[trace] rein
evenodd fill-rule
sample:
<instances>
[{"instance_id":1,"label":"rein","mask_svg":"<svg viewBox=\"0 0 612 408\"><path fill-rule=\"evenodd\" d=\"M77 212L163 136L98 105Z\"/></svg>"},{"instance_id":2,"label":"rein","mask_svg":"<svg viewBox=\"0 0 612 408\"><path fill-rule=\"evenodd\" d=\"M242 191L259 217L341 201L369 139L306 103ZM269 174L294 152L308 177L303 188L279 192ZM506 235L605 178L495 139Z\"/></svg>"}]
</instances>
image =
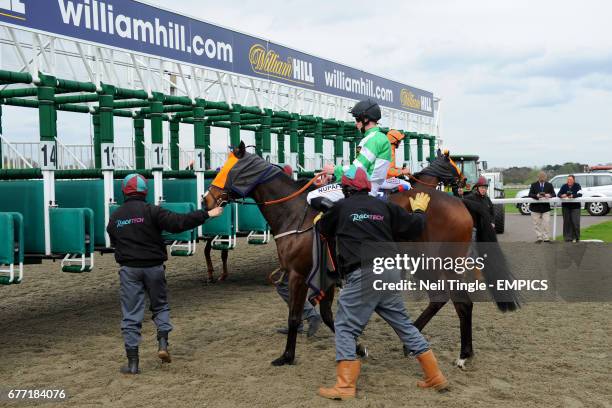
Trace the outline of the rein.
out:
<instances>
[{"instance_id":1,"label":"rein","mask_svg":"<svg viewBox=\"0 0 612 408\"><path fill-rule=\"evenodd\" d=\"M285 197L283 197L278 199L261 202L248 202L241 199L230 199L229 201L247 205L259 205L266 206L280 204L291 200L297 197L303 193L321 176L325 174L325 172L321 172L316 174L311 180L298 190Z\"/></svg>"},{"instance_id":2,"label":"rein","mask_svg":"<svg viewBox=\"0 0 612 408\"><path fill-rule=\"evenodd\" d=\"M416 181L416 182L427 186L436 188L437 187L439 183L428 183L420 180L411 174L408 175L410 179Z\"/></svg>"}]
</instances>

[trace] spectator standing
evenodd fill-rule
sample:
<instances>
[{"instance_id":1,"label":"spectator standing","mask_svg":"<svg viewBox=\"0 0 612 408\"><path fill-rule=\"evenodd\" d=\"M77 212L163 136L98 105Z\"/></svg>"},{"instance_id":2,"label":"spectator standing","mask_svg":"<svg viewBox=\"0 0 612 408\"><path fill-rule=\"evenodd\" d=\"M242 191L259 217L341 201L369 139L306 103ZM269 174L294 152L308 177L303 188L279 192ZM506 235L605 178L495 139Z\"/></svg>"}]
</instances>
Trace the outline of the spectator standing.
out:
<instances>
[{"instance_id":1,"label":"spectator standing","mask_svg":"<svg viewBox=\"0 0 612 408\"><path fill-rule=\"evenodd\" d=\"M569 242L578 242L580 238L580 219L581 203L573 202L566 202L562 204L563 224L563 231L564 241ZM582 197L581 188L580 184L576 183L574 175L569 175L567 179L567 183L563 185L559 191L558 196L563 199L569 199Z\"/></svg>"},{"instance_id":2,"label":"spectator standing","mask_svg":"<svg viewBox=\"0 0 612 408\"><path fill-rule=\"evenodd\" d=\"M537 239L535 243L550 242L550 215L551 207L548 202L542 202L540 203L534 203L530 204L531 215ZM553 185L547 181L546 173L542 171L538 176L538 181L535 182L530 186L529 197L537 200L544 199L548 199L556 196Z\"/></svg>"}]
</instances>

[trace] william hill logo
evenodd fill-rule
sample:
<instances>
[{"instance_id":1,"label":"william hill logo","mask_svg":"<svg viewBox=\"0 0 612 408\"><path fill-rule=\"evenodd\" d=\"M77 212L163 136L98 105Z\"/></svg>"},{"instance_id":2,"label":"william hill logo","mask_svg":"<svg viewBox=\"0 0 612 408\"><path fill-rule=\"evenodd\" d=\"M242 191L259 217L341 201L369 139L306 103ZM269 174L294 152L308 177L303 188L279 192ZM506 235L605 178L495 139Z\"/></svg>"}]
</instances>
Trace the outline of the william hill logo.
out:
<instances>
[{"instance_id":1,"label":"william hill logo","mask_svg":"<svg viewBox=\"0 0 612 408\"><path fill-rule=\"evenodd\" d=\"M424 111L429 112L433 112L432 99L427 96L417 96L408 89L402 89L400 93L400 102L402 106L406 108Z\"/></svg>"},{"instance_id":2,"label":"william hill logo","mask_svg":"<svg viewBox=\"0 0 612 408\"><path fill-rule=\"evenodd\" d=\"M26 12L25 4L24 4L23 0L0 0L0 15L17 19L21 20L25 20L24 16ZM11 13L5 13L2 11L7 11Z\"/></svg>"},{"instance_id":3,"label":"william hill logo","mask_svg":"<svg viewBox=\"0 0 612 408\"><path fill-rule=\"evenodd\" d=\"M271 49L266 49L266 47L260 44L256 44L251 47L249 54L249 61L254 72L263 75L268 75L280 79L286 80L300 84L309 85L314 85L314 80L312 63L306 62L295 58L287 57L284 61L277 52Z\"/></svg>"}]
</instances>

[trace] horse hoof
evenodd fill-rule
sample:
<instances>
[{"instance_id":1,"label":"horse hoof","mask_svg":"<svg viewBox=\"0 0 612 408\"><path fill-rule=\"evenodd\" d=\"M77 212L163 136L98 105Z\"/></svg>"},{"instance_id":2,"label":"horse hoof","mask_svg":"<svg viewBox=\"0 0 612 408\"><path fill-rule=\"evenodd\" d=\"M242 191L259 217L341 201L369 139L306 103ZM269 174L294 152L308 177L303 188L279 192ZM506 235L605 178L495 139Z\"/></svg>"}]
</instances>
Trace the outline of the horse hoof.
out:
<instances>
[{"instance_id":1,"label":"horse hoof","mask_svg":"<svg viewBox=\"0 0 612 408\"><path fill-rule=\"evenodd\" d=\"M461 370L465 370L466 368L466 363L467 359L457 358L459 359L455 360L455 366L461 369Z\"/></svg>"},{"instance_id":2,"label":"horse hoof","mask_svg":"<svg viewBox=\"0 0 612 408\"><path fill-rule=\"evenodd\" d=\"M290 358L284 355L281 356L270 363L274 366L278 366L277 367L285 365L293 365L294 363L294 359L292 358Z\"/></svg>"},{"instance_id":3,"label":"horse hoof","mask_svg":"<svg viewBox=\"0 0 612 408\"><path fill-rule=\"evenodd\" d=\"M205 282L209 284L214 284L216 282L214 278L212 277L208 277L210 278L207 278Z\"/></svg>"},{"instance_id":4,"label":"horse hoof","mask_svg":"<svg viewBox=\"0 0 612 408\"><path fill-rule=\"evenodd\" d=\"M218 282L222 282L226 281L228 276L226 275L222 275L218 278Z\"/></svg>"},{"instance_id":5,"label":"horse hoof","mask_svg":"<svg viewBox=\"0 0 612 408\"><path fill-rule=\"evenodd\" d=\"M359 357L364 358L368 358L369 356L369 352L367 347L360 344L358 344L357 347L356 352Z\"/></svg>"}]
</instances>

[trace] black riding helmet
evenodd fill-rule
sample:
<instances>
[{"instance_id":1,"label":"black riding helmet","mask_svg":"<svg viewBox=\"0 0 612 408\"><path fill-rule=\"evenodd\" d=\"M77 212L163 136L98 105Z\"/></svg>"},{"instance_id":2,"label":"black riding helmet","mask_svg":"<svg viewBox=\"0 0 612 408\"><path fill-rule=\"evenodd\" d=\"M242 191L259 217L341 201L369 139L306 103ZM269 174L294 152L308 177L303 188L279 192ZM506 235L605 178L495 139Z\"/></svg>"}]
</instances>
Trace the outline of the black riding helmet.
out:
<instances>
[{"instance_id":1,"label":"black riding helmet","mask_svg":"<svg viewBox=\"0 0 612 408\"><path fill-rule=\"evenodd\" d=\"M382 116L380 106L374 101L370 99L359 101L350 111L350 112L356 120L363 121L369 121L378 122Z\"/></svg>"}]
</instances>

